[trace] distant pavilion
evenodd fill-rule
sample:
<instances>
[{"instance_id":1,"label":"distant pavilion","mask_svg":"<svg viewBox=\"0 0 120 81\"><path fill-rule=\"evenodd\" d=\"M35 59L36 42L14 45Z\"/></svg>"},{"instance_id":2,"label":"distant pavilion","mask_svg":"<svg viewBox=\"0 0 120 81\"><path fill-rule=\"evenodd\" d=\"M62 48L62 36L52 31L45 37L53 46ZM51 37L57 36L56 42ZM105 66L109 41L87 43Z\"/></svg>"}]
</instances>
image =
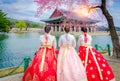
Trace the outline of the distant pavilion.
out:
<instances>
[{"instance_id":1,"label":"distant pavilion","mask_svg":"<svg viewBox=\"0 0 120 81\"><path fill-rule=\"evenodd\" d=\"M49 19L41 20L41 21L46 23L46 25L50 25L51 26L53 31L55 31L60 32L64 30L62 29L66 26L64 25L69 25L71 29L71 31L74 31L79 32L80 28L83 27L87 27L90 32L93 31L97 30L96 29L96 27L95 23L99 22L99 21L91 19L86 17L82 17L75 13L71 11L64 10L60 9L55 9L53 13L52 14Z\"/></svg>"}]
</instances>

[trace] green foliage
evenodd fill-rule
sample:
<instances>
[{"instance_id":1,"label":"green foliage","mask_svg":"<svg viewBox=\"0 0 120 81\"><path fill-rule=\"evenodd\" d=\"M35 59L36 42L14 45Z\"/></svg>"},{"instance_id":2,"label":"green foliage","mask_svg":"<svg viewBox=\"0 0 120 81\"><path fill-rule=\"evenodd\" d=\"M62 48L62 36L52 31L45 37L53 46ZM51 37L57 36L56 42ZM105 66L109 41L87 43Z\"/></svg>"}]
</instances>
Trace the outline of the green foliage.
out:
<instances>
[{"instance_id":1,"label":"green foliage","mask_svg":"<svg viewBox=\"0 0 120 81\"><path fill-rule=\"evenodd\" d=\"M9 26L10 22L7 18L6 16L6 15L8 15L1 11L3 10L0 10L0 11L0 32L9 32Z\"/></svg>"},{"instance_id":2,"label":"green foliage","mask_svg":"<svg viewBox=\"0 0 120 81\"><path fill-rule=\"evenodd\" d=\"M32 27L35 28L39 27L39 24L32 24Z\"/></svg>"},{"instance_id":3,"label":"green foliage","mask_svg":"<svg viewBox=\"0 0 120 81\"><path fill-rule=\"evenodd\" d=\"M44 24L34 23L33 24L32 22L31 27L36 28L43 28L44 26Z\"/></svg>"},{"instance_id":4,"label":"green foliage","mask_svg":"<svg viewBox=\"0 0 120 81\"><path fill-rule=\"evenodd\" d=\"M10 27L14 27L15 25L18 21L18 20L10 18L7 19L10 21Z\"/></svg>"},{"instance_id":5,"label":"green foliage","mask_svg":"<svg viewBox=\"0 0 120 81\"><path fill-rule=\"evenodd\" d=\"M28 22L26 22L27 27L31 27L31 24Z\"/></svg>"},{"instance_id":6,"label":"green foliage","mask_svg":"<svg viewBox=\"0 0 120 81\"><path fill-rule=\"evenodd\" d=\"M23 21L25 22L27 27L26 26L26 30L28 28L43 28L43 24L38 23L36 22L25 20ZM16 25L17 22L18 24L19 20L10 18L7 19L10 21L10 27L15 27Z\"/></svg>"},{"instance_id":7,"label":"green foliage","mask_svg":"<svg viewBox=\"0 0 120 81\"><path fill-rule=\"evenodd\" d=\"M23 20L19 20L21 21L17 21L19 22L14 25L21 30L23 29L21 28L26 28L27 27L26 22L23 21Z\"/></svg>"}]
</instances>

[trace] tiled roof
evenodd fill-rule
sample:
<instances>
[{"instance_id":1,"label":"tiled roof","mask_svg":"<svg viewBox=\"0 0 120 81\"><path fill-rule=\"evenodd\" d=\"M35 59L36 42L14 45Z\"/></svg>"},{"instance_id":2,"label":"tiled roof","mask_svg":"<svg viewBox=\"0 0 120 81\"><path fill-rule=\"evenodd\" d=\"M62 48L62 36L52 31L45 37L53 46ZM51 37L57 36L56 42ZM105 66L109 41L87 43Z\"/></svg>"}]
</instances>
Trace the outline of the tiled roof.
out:
<instances>
[{"instance_id":1,"label":"tiled roof","mask_svg":"<svg viewBox=\"0 0 120 81\"><path fill-rule=\"evenodd\" d=\"M63 16L67 18L67 19L71 19L79 21L92 23L96 22L100 22L98 20L94 20L90 18L81 16L77 14L74 12L66 10L60 9L55 9L55 10L52 15L55 13L57 12L55 11L59 12L58 11L63 14L64 15L62 15L58 17L54 17L47 19L41 20L41 21L49 23L49 22L53 22L56 21L61 20L61 19Z\"/></svg>"},{"instance_id":2,"label":"tiled roof","mask_svg":"<svg viewBox=\"0 0 120 81\"><path fill-rule=\"evenodd\" d=\"M61 9L59 11L66 17L70 19L72 19L85 22L98 22L98 20L94 20L87 17L84 17L79 15L74 12Z\"/></svg>"}]
</instances>

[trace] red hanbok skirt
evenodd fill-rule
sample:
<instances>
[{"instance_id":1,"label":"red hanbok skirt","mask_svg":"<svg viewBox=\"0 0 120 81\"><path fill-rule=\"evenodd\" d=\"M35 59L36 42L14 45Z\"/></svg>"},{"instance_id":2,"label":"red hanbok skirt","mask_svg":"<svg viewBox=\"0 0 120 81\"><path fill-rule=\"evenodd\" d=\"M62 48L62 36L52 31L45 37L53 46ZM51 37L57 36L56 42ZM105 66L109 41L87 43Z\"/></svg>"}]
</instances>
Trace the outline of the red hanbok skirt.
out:
<instances>
[{"instance_id":1,"label":"red hanbok skirt","mask_svg":"<svg viewBox=\"0 0 120 81\"><path fill-rule=\"evenodd\" d=\"M56 70L57 64L57 60L56 60L54 48L53 47L51 48L40 48L36 54L32 61L26 70L23 76L22 81L56 81L56 72L57 68ZM46 53L43 53L44 52Z\"/></svg>"},{"instance_id":2,"label":"red hanbok skirt","mask_svg":"<svg viewBox=\"0 0 120 81\"><path fill-rule=\"evenodd\" d=\"M78 52L79 56L82 61L82 62L85 67L86 72L88 80L89 81L115 81L113 72L110 66L103 56L101 55L103 54L99 53L96 49L92 48L92 47L80 46ZM87 52L88 49L88 54ZM87 56L89 57L86 57Z\"/></svg>"}]
</instances>

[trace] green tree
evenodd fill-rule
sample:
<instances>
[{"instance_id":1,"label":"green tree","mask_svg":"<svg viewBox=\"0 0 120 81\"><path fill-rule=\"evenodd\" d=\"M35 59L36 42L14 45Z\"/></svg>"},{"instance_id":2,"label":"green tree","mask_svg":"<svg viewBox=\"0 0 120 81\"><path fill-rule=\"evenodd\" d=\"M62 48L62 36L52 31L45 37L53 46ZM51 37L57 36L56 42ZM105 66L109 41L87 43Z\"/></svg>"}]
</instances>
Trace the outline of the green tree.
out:
<instances>
[{"instance_id":1,"label":"green tree","mask_svg":"<svg viewBox=\"0 0 120 81\"><path fill-rule=\"evenodd\" d=\"M1 9L0 11L0 32L9 32L9 27L10 21L8 20L6 16L8 14L5 14Z\"/></svg>"},{"instance_id":2,"label":"green tree","mask_svg":"<svg viewBox=\"0 0 120 81\"><path fill-rule=\"evenodd\" d=\"M26 32L30 26L30 23L28 22L26 22L27 27L26 28Z\"/></svg>"},{"instance_id":3,"label":"green tree","mask_svg":"<svg viewBox=\"0 0 120 81\"><path fill-rule=\"evenodd\" d=\"M39 26L39 24L32 24L33 29L34 28L38 28Z\"/></svg>"},{"instance_id":4,"label":"green tree","mask_svg":"<svg viewBox=\"0 0 120 81\"><path fill-rule=\"evenodd\" d=\"M21 32L22 28L26 28L27 27L26 23L22 20L19 20L21 21L17 21L19 22L15 24L16 27L20 29Z\"/></svg>"},{"instance_id":5,"label":"green tree","mask_svg":"<svg viewBox=\"0 0 120 81\"><path fill-rule=\"evenodd\" d=\"M10 18L7 19L10 21L10 27L14 27L15 25L18 21L18 20Z\"/></svg>"}]
</instances>

